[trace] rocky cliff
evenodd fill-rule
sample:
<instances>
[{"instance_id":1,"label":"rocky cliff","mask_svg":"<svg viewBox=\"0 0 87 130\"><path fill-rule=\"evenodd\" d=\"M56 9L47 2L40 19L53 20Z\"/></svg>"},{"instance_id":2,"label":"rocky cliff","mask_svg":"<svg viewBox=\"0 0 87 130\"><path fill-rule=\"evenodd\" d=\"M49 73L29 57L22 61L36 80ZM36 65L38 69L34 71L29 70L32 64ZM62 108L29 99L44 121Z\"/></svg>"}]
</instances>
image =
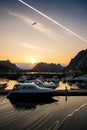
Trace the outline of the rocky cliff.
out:
<instances>
[{"instance_id":1,"label":"rocky cliff","mask_svg":"<svg viewBox=\"0 0 87 130\"><path fill-rule=\"evenodd\" d=\"M66 70L71 70L78 71L82 73L87 73L87 49L85 50L80 51L73 59L72 58L69 64L66 68Z\"/></svg>"},{"instance_id":2,"label":"rocky cliff","mask_svg":"<svg viewBox=\"0 0 87 130\"><path fill-rule=\"evenodd\" d=\"M8 60L4 61L5 60L1 61L0 62L0 72L4 72L13 71L18 71L19 69L16 65L12 63Z\"/></svg>"}]
</instances>

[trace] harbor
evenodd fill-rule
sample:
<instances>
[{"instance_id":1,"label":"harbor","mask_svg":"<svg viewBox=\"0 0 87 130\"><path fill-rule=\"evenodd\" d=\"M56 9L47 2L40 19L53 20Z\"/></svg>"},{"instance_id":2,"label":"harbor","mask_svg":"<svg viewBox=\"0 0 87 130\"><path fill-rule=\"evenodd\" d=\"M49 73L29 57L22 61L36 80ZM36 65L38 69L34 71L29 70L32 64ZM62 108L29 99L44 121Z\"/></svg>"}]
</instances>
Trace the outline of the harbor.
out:
<instances>
[{"instance_id":1,"label":"harbor","mask_svg":"<svg viewBox=\"0 0 87 130\"><path fill-rule=\"evenodd\" d=\"M83 126L85 130L87 125L82 125L84 122L81 117L79 120L81 122L79 125L75 125L75 124L79 124L76 122L78 122L77 118L75 119L76 116L77 117L81 115L81 113L83 114L85 121L87 118L85 117L87 117L85 113L87 112L87 89L83 89L78 87L74 84L63 83L62 81L59 81L57 88L55 89L56 91L54 97L51 98L54 100L39 101L32 101L32 102L25 100L11 100L7 98L7 96L13 88L15 84L18 84L18 81L16 80L2 79L0 79L1 84L3 83L7 83L7 88L3 90L0 90L0 114L1 112L0 121L0 129L6 129L4 128L15 130L15 129L19 130L18 129L45 130L57 130L66 129L65 125L67 124L72 127L72 128L70 127L70 130L73 130L73 128L74 125L75 128L74 129L80 130L78 128ZM43 95L43 98L45 98L45 95ZM70 121L73 121L73 127L72 123ZM74 117L75 121L73 119ZM84 112L83 110L84 108ZM85 122L86 124L86 121Z\"/></svg>"},{"instance_id":2,"label":"harbor","mask_svg":"<svg viewBox=\"0 0 87 130\"><path fill-rule=\"evenodd\" d=\"M1 0L0 3L0 41L0 130L87 130L87 1L85 0L21 0Z\"/></svg>"},{"instance_id":3,"label":"harbor","mask_svg":"<svg viewBox=\"0 0 87 130\"><path fill-rule=\"evenodd\" d=\"M79 127L82 129L86 130L87 122L86 123L87 117L87 96L68 96L66 101L64 96L59 96L55 98L56 100L57 101L41 102L23 102L25 101L17 102L13 102L8 99L7 99L5 95L4 96L0 95L0 129L6 129L11 130L9 129L16 130L22 129L33 130L62 130L60 129L66 130L66 123L69 127L68 126L67 130L73 130L73 126L75 130L80 130ZM78 114L80 118L78 119ZM79 121L80 123L77 122ZM81 118L82 116L83 118ZM82 119L84 118L84 120Z\"/></svg>"}]
</instances>

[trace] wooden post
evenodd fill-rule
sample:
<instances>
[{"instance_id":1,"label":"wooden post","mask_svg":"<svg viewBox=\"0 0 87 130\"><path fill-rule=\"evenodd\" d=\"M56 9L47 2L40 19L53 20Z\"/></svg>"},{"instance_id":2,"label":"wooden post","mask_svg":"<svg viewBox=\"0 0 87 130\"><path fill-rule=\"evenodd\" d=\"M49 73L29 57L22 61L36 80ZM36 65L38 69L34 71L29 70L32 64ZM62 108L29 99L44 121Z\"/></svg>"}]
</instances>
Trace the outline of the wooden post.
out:
<instances>
[{"instance_id":1,"label":"wooden post","mask_svg":"<svg viewBox=\"0 0 87 130\"><path fill-rule=\"evenodd\" d=\"M67 91L67 86L65 86L65 91Z\"/></svg>"}]
</instances>

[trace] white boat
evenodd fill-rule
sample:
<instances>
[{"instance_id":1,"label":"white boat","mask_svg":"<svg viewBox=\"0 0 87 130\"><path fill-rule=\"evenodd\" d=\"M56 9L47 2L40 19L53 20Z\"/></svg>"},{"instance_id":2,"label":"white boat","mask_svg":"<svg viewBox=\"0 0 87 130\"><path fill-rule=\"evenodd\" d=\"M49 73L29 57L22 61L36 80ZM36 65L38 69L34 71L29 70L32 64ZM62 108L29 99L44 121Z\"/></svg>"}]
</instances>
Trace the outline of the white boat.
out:
<instances>
[{"instance_id":1,"label":"white boat","mask_svg":"<svg viewBox=\"0 0 87 130\"><path fill-rule=\"evenodd\" d=\"M52 83L58 84L60 80L58 77L59 76L53 76L52 81L54 82Z\"/></svg>"},{"instance_id":2,"label":"white boat","mask_svg":"<svg viewBox=\"0 0 87 130\"><path fill-rule=\"evenodd\" d=\"M41 80L43 83L45 80L43 76L39 76L37 79Z\"/></svg>"},{"instance_id":3,"label":"white boat","mask_svg":"<svg viewBox=\"0 0 87 130\"><path fill-rule=\"evenodd\" d=\"M28 81L30 77L25 75L22 75L22 76L18 78L18 82L26 82L27 79Z\"/></svg>"},{"instance_id":4,"label":"white boat","mask_svg":"<svg viewBox=\"0 0 87 130\"><path fill-rule=\"evenodd\" d=\"M62 82L69 82L73 83L74 81L74 79L72 75L68 75L68 76L62 78Z\"/></svg>"},{"instance_id":5,"label":"white boat","mask_svg":"<svg viewBox=\"0 0 87 130\"><path fill-rule=\"evenodd\" d=\"M76 85L79 87L83 88L87 88L87 81L79 81L81 82L76 82Z\"/></svg>"},{"instance_id":6,"label":"white boat","mask_svg":"<svg viewBox=\"0 0 87 130\"><path fill-rule=\"evenodd\" d=\"M34 83L40 87L50 88L54 89L58 87L58 85L52 82L50 83L45 82L47 83L45 83L38 79L36 79L30 80L25 77L23 78L24 80L25 81L21 80L25 83Z\"/></svg>"},{"instance_id":7,"label":"white boat","mask_svg":"<svg viewBox=\"0 0 87 130\"><path fill-rule=\"evenodd\" d=\"M61 77L63 78L61 79L64 84L66 82L66 78L65 77Z\"/></svg>"},{"instance_id":8,"label":"white boat","mask_svg":"<svg viewBox=\"0 0 87 130\"><path fill-rule=\"evenodd\" d=\"M0 90L2 90L6 88L7 87L7 83L2 83L4 84L0 84Z\"/></svg>"},{"instance_id":9,"label":"white boat","mask_svg":"<svg viewBox=\"0 0 87 130\"><path fill-rule=\"evenodd\" d=\"M73 76L71 75L66 77L66 82L73 82L74 80Z\"/></svg>"},{"instance_id":10,"label":"white boat","mask_svg":"<svg viewBox=\"0 0 87 130\"><path fill-rule=\"evenodd\" d=\"M16 84L12 90L10 92L7 97L10 99L14 99L14 100L18 99L17 100L24 99L28 100L26 99L31 100L38 100L36 99L41 100L46 100L53 97L54 95L55 97L55 95L57 91L58 90L54 90L49 88L42 88L36 85L37 84L26 83L22 83L20 84Z\"/></svg>"},{"instance_id":11,"label":"white boat","mask_svg":"<svg viewBox=\"0 0 87 130\"><path fill-rule=\"evenodd\" d=\"M84 76L77 77L74 79L78 87L79 86L80 87L87 88L87 75L82 75Z\"/></svg>"},{"instance_id":12,"label":"white boat","mask_svg":"<svg viewBox=\"0 0 87 130\"><path fill-rule=\"evenodd\" d=\"M86 81L87 81L87 74L85 75L74 78L74 80L79 82Z\"/></svg>"},{"instance_id":13,"label":"white boat","mask_svg":"<svg viewBox=\"0 0 87 130\"><path fill-rule=\"evenodd\" d=\"M56 84L52 82L51 83L45 82L40 81L42 80L36 79L34 80L29 80L28 83L34 83L40 87L47 88L49 88L54 89L58 87L58 85L56 85Z\"/></svg>"}]
</instances>

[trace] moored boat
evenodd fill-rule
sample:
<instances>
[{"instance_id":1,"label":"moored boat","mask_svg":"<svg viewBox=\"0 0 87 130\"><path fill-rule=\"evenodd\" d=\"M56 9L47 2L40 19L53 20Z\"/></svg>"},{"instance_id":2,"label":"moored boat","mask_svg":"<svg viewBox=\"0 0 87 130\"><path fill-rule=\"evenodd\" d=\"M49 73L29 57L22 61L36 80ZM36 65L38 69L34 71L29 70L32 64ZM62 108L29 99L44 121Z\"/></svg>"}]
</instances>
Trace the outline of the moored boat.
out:
<instances>
[{"instance_id":1,"label":"moored boat","mask_svg":"<svg viewBox=\"0 0 87 130\"><path fill-rule=\"evenodd\" d=\"M22 83L20 84L16 84L14 87L7 96L7 98L17 100L15 99L20 100L24 99L29 100L46 100L50 98L51 98L56 95L56 90L55 90L48 88L42 88L36 85L37 84L26 83Z\"/></svg>"},{"instance_id":2,"label":"moored boat","mask_svg":"<svg viewBox=\"0 0 87 130\"><path fill-rule=\"evenodd\" d=\"M74 79L77 85L78 86L83 88L87 88L87 75L82 75L84 76L77 77Z\"/></svg>"},{"instance_id":3,"label":"moored boat","mask_svg":"<svg viewBox=\"0 0 87 130\"><path fill-rule=\"evenodd\" d=\"M56 84L52 82L50 83L46 82L42 82L42 81L38 79L34 79L30 80L28 78L28 81L25 77L24 81L22 80L24 83L34 83L40 87L49 88L50 88L54 89L58 87L58 84Z\"/></svg>"},{"instance_id":4,"label":"moored boat","mask_svg":"<svg viewBox=\"0 0 87 130\"><path fill-rule=\"evenodd\" d=\"M2 90L6 88L7 87L7 83L2 83L4 84L0 84L0 90Z\"/></svg>"},{"instance_id":5,"label":"moored boat","mask_svg":"<svg viewBox=\"0 0 87 130\"><path fill-rule=\"evenodd\" d=\"M79 77L76 77L74 80L78 82L87 81L87 74Z\"/></svg>"}]
</instances>

